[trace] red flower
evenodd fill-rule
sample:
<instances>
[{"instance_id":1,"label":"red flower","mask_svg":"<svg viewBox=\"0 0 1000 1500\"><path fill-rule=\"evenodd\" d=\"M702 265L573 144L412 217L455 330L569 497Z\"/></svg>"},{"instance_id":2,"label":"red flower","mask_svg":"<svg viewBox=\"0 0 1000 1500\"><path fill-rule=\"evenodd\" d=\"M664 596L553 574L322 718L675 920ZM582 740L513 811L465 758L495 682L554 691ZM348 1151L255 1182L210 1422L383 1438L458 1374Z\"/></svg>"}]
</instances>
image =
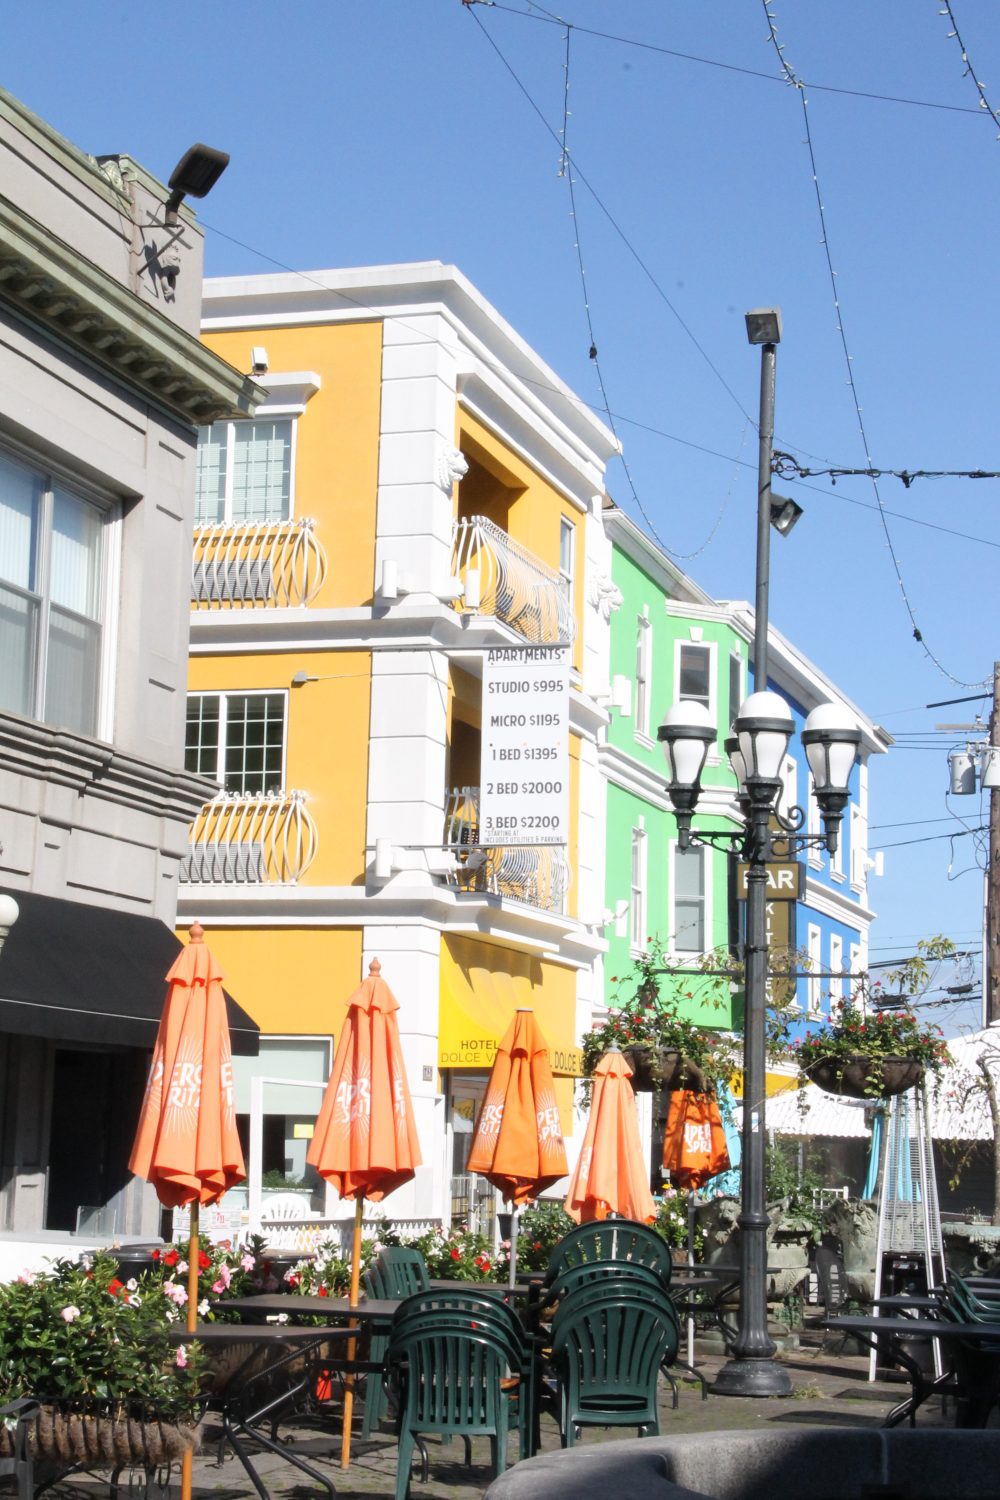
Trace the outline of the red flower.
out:
<instances>
[{"instance_id":1,"label":"red flower","mask_svg":"<svg viewBox=\"0 0 1000 1500\"><path fill-rule=\"evenodd\" d=\"M163 1257L164 1265L171 1268L177 1264L180 1258L179 1252L175 1248L171 1248Z\"/></svg>"},{"instance_id":2,"label":"red flower","mask_svg":"<svg viewBox=\"0 0 1000 1500\"><path fill-rule=\"evenodd\" d=\"M158 1248L154 1248L151 1253L151 1258L157 1261L160 1257L160 1252Z\"/></svg>"},{"instance_id":3,"label":"red flower","mask_svg":"<svg viewBox=\"0 0 1000 1500\"><path fill-rule=\"evenodd\" d=\"M321 1297L328 1297L329 1293L327 1288L323 1284L318 1289L318 1295Z\"/></svg>"},{"instance_id":4,"label":"red flower","mask_svg":"<svg viewBox=\"0 0 1000 1500\"><path fill-rule=\"evenodd\" d=\"M211 1258L205 1251L199 1251L198 1260L198 1266L200 1271L204 1271L210 1268L212 1263Z\"/></svg>"},{"instance_id":5,"label":"red flower","mask_svg":"<svg viewBox=\"0 0 1000 1500\"><path fill-rule=\"evenodd\" d=\"M453 1246L450 1251L450 1255L452 1259L456 1261L460 1259L460 1253L458 1249Z\"/></svg>"},{"instance_id":6,"label":"red flower","mask_svg":"<svg viewBox=\"0 0 1000 1500\"><path fill-rule=\"evenodd\" d=\"M116 1296L125 1291L124 1285L119 1279L114 1278L109 1282L107 1290L112 1296Z\"/></svg>"}]
</instances>

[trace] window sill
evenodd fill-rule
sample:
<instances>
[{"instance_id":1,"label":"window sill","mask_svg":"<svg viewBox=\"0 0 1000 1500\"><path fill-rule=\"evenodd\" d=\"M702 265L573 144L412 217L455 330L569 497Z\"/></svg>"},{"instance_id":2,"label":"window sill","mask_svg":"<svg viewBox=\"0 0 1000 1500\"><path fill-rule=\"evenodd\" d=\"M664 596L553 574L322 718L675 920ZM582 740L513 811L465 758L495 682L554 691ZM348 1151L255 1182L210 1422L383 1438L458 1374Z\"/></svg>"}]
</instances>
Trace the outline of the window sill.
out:
<instances>
[{"instance_id":1,"label":"window sill","mask_svg":"<svg viewBox=\"0 0 1000 1500\"><path fill-rule=\"evenodd\" d=\"M634 742L646 750L653 751L656 749L656 741L646 734L640 731L634 731Z\"/></svg>"}]
</instances>

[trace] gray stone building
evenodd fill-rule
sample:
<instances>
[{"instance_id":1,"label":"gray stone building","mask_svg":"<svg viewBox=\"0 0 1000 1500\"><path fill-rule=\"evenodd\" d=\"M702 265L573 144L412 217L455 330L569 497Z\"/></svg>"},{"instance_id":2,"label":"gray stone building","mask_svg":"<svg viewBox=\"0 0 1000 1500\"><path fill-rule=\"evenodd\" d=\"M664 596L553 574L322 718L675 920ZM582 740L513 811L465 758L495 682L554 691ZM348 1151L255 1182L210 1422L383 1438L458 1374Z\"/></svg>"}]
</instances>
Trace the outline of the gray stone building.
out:
<instances>
[{"instance_id":1,"label":"gray stone building","mask_svg":"<svg viewBox=\"0 0 1000 1500\"><path fill-rule=\"evenodd\" d=\"M206 782L182 769L197 427L250 414L264 392L199 343L203 236L186 204L167 206L168 191L128 156L88 157L0 89L0 891L20 907L0 955L0 1236L46 1241L88 1227L120 1234L148 1234L159 1226L156 1200L144 1185L128 1179L126 1163L164 992L163 977L179 947L173 933L178 866L187 846L187 826L206 797ZM233 1006L235 1050L256 1050L253 1024Z\"/></svg>"}]
</instances>

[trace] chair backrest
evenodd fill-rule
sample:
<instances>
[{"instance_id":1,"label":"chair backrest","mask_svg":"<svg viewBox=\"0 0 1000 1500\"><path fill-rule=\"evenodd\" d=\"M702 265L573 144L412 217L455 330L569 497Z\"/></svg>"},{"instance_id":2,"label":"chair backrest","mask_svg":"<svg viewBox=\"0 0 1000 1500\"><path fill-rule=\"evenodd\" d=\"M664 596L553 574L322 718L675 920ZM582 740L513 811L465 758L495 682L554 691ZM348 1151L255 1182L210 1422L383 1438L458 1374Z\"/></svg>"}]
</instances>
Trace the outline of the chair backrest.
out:
<instances>
[{"instance_id":1,"label":"chair backrest","mask_svg":"<svg viewBox=\"0 0 1000 1500\"><path fill-rule=\"evenodd\" d=\"M469 1291L452 1291L445 1289L433 1289L411 1295L402 1301L393 1318L390 1339L414 1328L430 1327L449 1322L476 1332L480 1327L496 1330L509 1344L513 1352L520 1358L522 1347L522 1327L516 1311L510 1305L498 1298Z\"/></svg>"},{"instance_id":2,"label":"chair backrest","mask_svg":"<svg viewBox=\"0 0 1000 1500\"><path fill-rule=\"evenodd\" d=\"M394 1300L407 1297L413 1293L425 1290L429 1287L429 1277L424 1259L420 1252L412 1248L391 1246L382 1248L363 1278L367 1294L373 1298Z\"/></svg>"},{"instance_id":3,"label":"chair backrest","mask_svg":"<svg viewBox=\"0 0 1000 1500\"><path fill-rule=\"evenodd\" d=\"M814 1261L821 1299L828 1315L835 1313L843 1309L848 1301L848 1286L844 1262L840 1252L830 1246L821 1245L815 1250Z\"/></svg>"},{"instance_id":4,"label":"chair backrest","mask_svg":"<svg viewBox=\"0 0 1000 1500\"><path fill-rule=\"evenodd\" d=\"M599 1295L597 1284L587 1284L564 1298L556 1311L551 1330L551 1358L566 1388L568 1411L579 1411L582 1406L621 1411L625 1406L640 1405L655 1409L657 1375L662 1365L676 1358L680 1335L677 1314L665 1293L662 1297L646 1288Z\"/></svg>"},{"instance_id":5,"label":"chair backrest","mask_svg":"<svg viewBox=\"0 0 1000 1500\"><path fill-rule=\"evenodd\" d=\"M485 1329L470 1330L448 1318L435 1327L415 1328L391 1334L387 1361L391 1369L405 1362L407 1375L402 1385L401 1426L412 1431L466 1434L478 1431L495 1432L504 1430L502 1382L510 1363L504 1341Z\"/></svg>"},{"instance_id":6,"label":"chair backrest","mask_svg":"<svg viewBox=\"0 0 1000 1500\"><path fill-rule=\"evenodd\" d=\"M646 1287L663 1294L668 1294L668 1287L659 1271L639 1261L624 1261L615 1260L566 1266L556 1273L546 1286L547 1298L561 1298L585 1285L599 1283L602 1291L623 1286Z\"/></svg>"},{"instance_id":7,"label":"chair backrest","mask_svg":"<svg viewBox=\"0 0 1000 1500\"><path fill-rule=\"evenodd\" d=\"M570 1231L555 1247L550 1258L546 1279L549 1283L564 1267L612 1260L643 1263L658 1271L665 1283L669 1284L672 1266L671 1252L662 1236L645 1224L625 1219L608 1219L603 1221L585 1223Z\"/></svg>"}]
</instances>

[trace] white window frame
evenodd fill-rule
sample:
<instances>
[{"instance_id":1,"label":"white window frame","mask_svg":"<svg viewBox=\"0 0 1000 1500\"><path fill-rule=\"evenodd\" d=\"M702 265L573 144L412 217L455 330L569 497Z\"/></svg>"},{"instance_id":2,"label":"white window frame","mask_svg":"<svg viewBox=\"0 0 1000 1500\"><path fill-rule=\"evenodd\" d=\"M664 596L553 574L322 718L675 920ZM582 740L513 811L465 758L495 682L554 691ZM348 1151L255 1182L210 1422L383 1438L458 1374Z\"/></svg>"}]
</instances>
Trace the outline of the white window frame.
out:
<instances>
[{"instance_id":1,"label":"white window frame","mask_svg":"<svg viewBox=\"0 0 1000 1500\"><path fill-rule=\"evenodd\" d=\"M836 851L829 856L830 878L836 883L841 884L845 882L844 863L844 851L845 837L848 831L848 827L842 819L840 827Z\"/></svg>"},{"instance_id":2,"label":"white window frame","mask_svg":"<svg viewBox=\"0 0 1000 1500\"><path fill-rule=\"evenodd\" d=\"M729 654L729 679L727 683L727 690L729 697L730 720L727 731L731 733L733 724L746 695L745 661L740 651L731 650ZM738 685L737 701L734 708L732 691L734 668L738 676Z\"/></svg>"},{"instance_id":3,"label":"white window frame","mask_svg":"<svg viewBox=\"0 0 1000 1500\"><path fill-rule=\"evenodd\" d=\"M829 967L833 977L843 970L843 937L836 933L831 933L829 943ZM831 977L829 984L829 989L831 1009L842 1001L844 997L844 982L842 978Z\"/></svg>"},{"instance_id":4,"label":"white window frame","mask_svg":"<svg viewBox=\"0 0 1000 1500\"><path fill-rule=\"evenodd\" d=\"M573 523L568 517L561 515L560 520L559 545L559 569L560 577L565 581L571 599L575 579L576 563L576 528ZM567 541L568 562L564 560L564 541Z\"/></svg>"},{"instance_id":5,"label":"white window frame","mask_svg":"<svg viewBox=\"0 0 1000 1500\"><path fill-rule=\"evenodd\" d=\"M693 649L707 653L708 659L708 710L714 723L718 723L717 692L717 659L716 642L677 639L674 644L674 680L675 686L674 701L703 701L699 698L683 697L681 690L681 658L683 649Z\"/></svg>"},{"instance_id":6,"label":"white window frame","mask_svg":"<svg viewBox=\"0 0 1000 1500\"><path fill-rule=\"evenodd\" d=\"M786 755L781 768L780 775L781 786L779 792L777 802L777 811L787 819L790 809L797 804L797 786L798 766L796 760L790 755Z\"/></svg>"},{"instance_id":7,"label":"white window frame","mask_svg":"<svg viewBox=\"0 0 1000 1500\"><path fill-rule=\"evenodd\" d=\"M858 978L861 970L862 952L861 944L851 942L849 949L848 969L851 976L851 980L848 991L848 999L853 996Z\"/></svg>"},{"instance_id":8,"label":"white window frame","mask_svg":"<svg viewBox=\"0 0 1000 1500\"><path fill-rule=\"evenodd\" d=\"M682 854L675 839L670 846L670 888L669 892L670 912L670 953L676 957L709 951L711 945L712 923L712 898L711 869L707 859L708 849L693 844L683 857L699 857L701 864L701 929L703 941L701 948L681 949L677 947L677 918L676 913L677 891L677 871L678 859Z\"/></svg>"},{"instance_id":9,"label":"white window frame","mask_svg":"<svg viewBox=\"0 0 1000 1500\"><path fill-rule=\"evenodd\" d=\"M210 690L187 693L185 708L193 700L202 700L206 698L218 698L220 702L220 720L216 772L212 777L218 784L220 794L225 792L226 726L227 714L222 711L222 704L233 698L272 697L279 696L283 699L283 727L280 786L269 793L263 791L235 794L250 796L264 796L285 791L287 784L287 763L289 728L289 693L287 688L255 688L249 689Z\"/></svg>"},{"instance_id":10,"label":"white window frame","mask_svg":"<svg viewBox=\"0 0 1000 1500\"><path fill-rule=\"evenodd\" d=\"M265 410L258 413L257 417L208 424L209 430L214 426L227 426L226 463L222 519L217 521L199 519L197 513L197 487L195 497L195 526L223 525L228 526L284 525L296 518L296 472L298 421L296 416L285 411L280 413L270 413ZM234 520L232 514L233 473L235 452L232 429L239 425L261 426L264 422L274 424L287 422L290 426L289 449L289 492L287 517L271 520L258 519ZM199 426L199 441L203 429Z\"/></svg>"},{"instance_id":11,"label":"white window frame","mask_svg":"<svg viewBox=\"0 0 1000 1500\"><path fill-rule=\"evenodd\" d=\"M653 632L647 606L643 606L642 613L637 617L635 683L635 708L634 733L636 738L651 743L650 734L652 683Z\"/></svg>"},{"instance_id":12,"label":"white window frame","mask_svg":"<svg viewBox=\"0 0 1000 1500\"><path fill-rule=\"evenodd\" d=\"M808 835L818 837L822 832L820 809L815 797L815 783L811 771L807 770L806 797L806 805L807 819L806 830ZM808 863L814 868L819 869L822 865L822 850L820 845L808 845Z\"/></svg>"},{"instance_id":13,"label":"white window frame","mask_svg":"<svg viewBox=\"0 0 1000 1500\"><path fill-rule=\"evenodd\" d=\"M867 882L867 847L866 831L861 806L852 802L849 806L849 813L845 831L849 840L850 882L853 889L860 893L864 892Z\"/></svg>"},{"instance_id":14,"label":"white window frame","mask_svg":"<svg viewBox=\"0 0 1000 1500\"><path fill-rule=\"evenodd\" d=\"M648 841L644 817L640 817L639 824L631 829L631 862L629 916L629 932L630 954L635 957L645 953L647 945L648 885Z\"/></svg>"},{"instance_id":15,"label":"white window frame","mask_svg":"<svg viewBox=\"0 0 1000 1500\"><path fill-rule=\"evenodd\" d=\"M58 488L92 508L98 515L100 527L100 551L97 588L101 611L96 619L100 632L97 665L94 724L92 729L84 730L74 727L73 731L106 742L111 741L114 723L120 590L117 585L121 567L121 505L65 467L42 458L30 448L11 443L0 446L0 453L8 462L29 471L44 485L41 550L45 561L49 557L54 488ZM50 723L44 714L46 640L50 601L50 579L46 579L45 590L28 590L41 601L38 659L34 667L29 717L40 723ZM11 580L11 586L19 593L24 591Z\"/></svg>"},{"instance_id":16,"label":"white window frame","mask_svg":"<svg viewBox=\"0 0 1000 1500\"><path fill-rule=\"evenodd\" d=\"M819 1018L822 1014L822 981L818 972L822 969L822 932L819 926L810 923L807 928L807 952L810 963L810 975L807 981L807 1013L810 1018Z\"/></svg>"}]
</instances>

